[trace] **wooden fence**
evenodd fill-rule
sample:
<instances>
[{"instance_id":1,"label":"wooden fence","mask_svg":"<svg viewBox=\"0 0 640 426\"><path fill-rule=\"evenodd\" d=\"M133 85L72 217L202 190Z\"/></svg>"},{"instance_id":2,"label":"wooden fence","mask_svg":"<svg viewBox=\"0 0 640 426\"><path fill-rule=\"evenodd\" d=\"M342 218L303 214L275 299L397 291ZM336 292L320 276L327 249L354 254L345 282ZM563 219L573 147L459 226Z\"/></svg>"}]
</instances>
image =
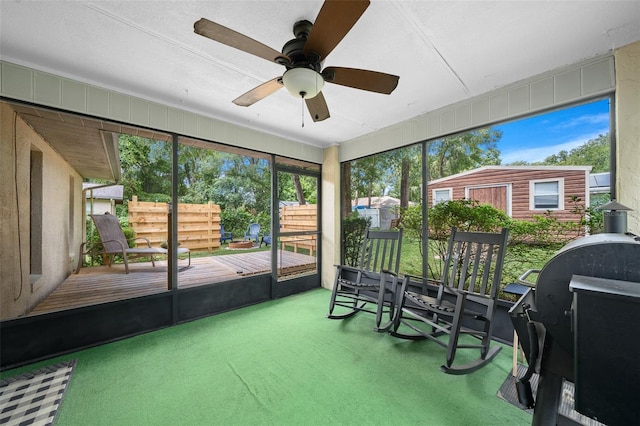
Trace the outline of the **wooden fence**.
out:
<instances>
[{"instance_id":1,"label":"wooden fence","mask_svg":"<svg viewBox=\"0 0 640 426\"><path fill-rule=\"evenodd\" d=\"M210 202L206 204L178 204L178 241L181 247L185 247L193 251L204 251L211 252L220 247L220 206ZM136 195L128 203L129 224L134 230L137 237L146 237L154 247L160 247L168 238L167 203L159 202L139 202Z\"/></svg>"},{"instance_id":2,"label":"wooden fence","mask_svg":"<svg viewBox=\"0 0 640 426\"><path fill-rule=\"evenodd\" d=\"M204 251L211 252L220 247L220 207L210 202L206 204L178 204L178 241L182 247L186 247L193 251ZM159 247L168 239L167 203L161 202L139 202L136 195L128 203L129 225L134 229L136 237L146 237L154 247ZM304 231L314 231L318 229L317 218L317 204L297 206L288 206L282 207L280 220L281 232ZM301 249L311 255L316 254L316 235L280 237L280 241L283 249L290 248L296 253Z\"/></svg>"},{"instance_id":3,"label":"wooden fence","mask_svg":"<svg viewBox=\"0 0 640 426\"><path fill-rule=\"evenodd\" d=\"M315 231L318 229L317 216L317 205L312 204L297 206L285 206L281 208L281 216L280 218L281 232L304 231ZM307 252L306 254L314 255L316 251L316 235L307 235L303 236L289 236L281 237L280 240L283 249L290 247L297 253L299 249L303 249Z\"/></svg>"}]
</instances>

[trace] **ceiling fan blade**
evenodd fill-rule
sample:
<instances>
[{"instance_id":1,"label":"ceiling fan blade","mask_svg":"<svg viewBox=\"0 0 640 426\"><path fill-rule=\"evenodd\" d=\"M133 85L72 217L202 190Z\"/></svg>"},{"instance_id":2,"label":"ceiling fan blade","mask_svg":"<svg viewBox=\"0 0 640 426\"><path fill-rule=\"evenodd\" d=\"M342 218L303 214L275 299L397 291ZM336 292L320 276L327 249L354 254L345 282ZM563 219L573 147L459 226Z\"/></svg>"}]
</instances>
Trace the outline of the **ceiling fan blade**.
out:
<instances>
[{"instance_id":1,"label":"ceiling fan blade","mask_svg":"<svg viewBox=\"0 0 640 426\"><path fill-rule=\"evenodd\" d=\"M314 122L322 121L330 117L329 110L322 92L319 92L314 98L306 99L305 100L308 110Z\"/></svg>"},{"instance_id":2,"label":"ceiling fan blade","mask_svg":"<svg viewBox=\"0 0 640 426\"><path fill-rule=\"evenodd\" d=\"M315 21L304 48L305 53L314 52L320 56L320 60L326 58L329 54L339 43L355 24L370 4L370 0L325 0L325 1Z\"/></svg>"},{"instance_id":3,"label":"ceiling fan blade","mask_svg":"<svg viewBox=\"0 0 640 426\"><path fill-rule=\"evenodd\" d=\"M322 71L322 75L326 82L337 84L363 90L386 94L390 94L398 86L399 77L397 76L380 72L360 69L339 67L327 67Z\"/></svg>"},{"instance_id":4,"label":"ceiling fan blade","mask_svg":"<svg viewBox=\"0 0 640 426\"><path fill-rule=\"evenodd\" d=\"M278 58L288 58L280 52L253 39L233 30L204 18L202 18L194 23L194 32L198 34L218 42L276 63Z\"/></svg>"},{"instance_id":5,"label":"ceiling fan blade","mask_svg":"<svg viewBox=\"0 0 640 426\"><path fill-rule=\"evenodd\" d=\"M233 103L240 106L249 106L270 95L278 90L283 87L282 81L282 77L277 77L254 88L233 100Z\"/></svg>"}]
</instances>

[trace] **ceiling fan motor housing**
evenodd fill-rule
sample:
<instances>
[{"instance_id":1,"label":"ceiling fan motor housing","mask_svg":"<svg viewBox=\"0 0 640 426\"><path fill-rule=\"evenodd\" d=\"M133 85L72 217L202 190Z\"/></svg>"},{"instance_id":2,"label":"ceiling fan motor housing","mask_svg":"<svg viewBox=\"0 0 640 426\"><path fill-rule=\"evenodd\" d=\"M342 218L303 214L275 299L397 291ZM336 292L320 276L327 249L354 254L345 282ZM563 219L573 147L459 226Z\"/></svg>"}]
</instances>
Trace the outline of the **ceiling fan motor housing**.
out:
<instances>
[{"instance_id":1,"label":"ceiling fan motor housing","mask_svg":"<svg viewBox=\"0 0 640 426\"><path fill-rule=\"evenodd\" d=\"M304 48L313 25L309 20L302 20L295 23L293 27L293 33L297 37L285 43L282 49L282 53L291 60L288 64L284 64L288 69L300 67L306 67L314 70L319 73L321 69L320 57L314 52L306 52L305 54Z\"/></svg>"},{"instance_id":2,"label":"ceiling fan motor housing","mask_svg":"<svg viewBox=\"0 0 640 426\"><path fill-rule=\"evenodd\" d=\"M324 78L320 73L321 67L319 56L311 52L311 55L305 53L304 48L313 25L309 20L302 20L295 23L293 27L293 32L296 38L286 42L282 49L282 53L290 59L290 63L284 64L288 70L283 74L282 79L284 86L293 96L306 99L314 98L322 89L324 85Z\"/></svg>"},{"instance_id":3,"label":"ceiling fan motor housing","mask_svg":"<svg viewBox=\"0 0 640 426\"><path fill-rule=\"evenodd\" d=\"M306 20L300 20L294 24L293 29L293 33L296 38L303 38L306 40L311 32L313 25L310 21Z\"/></svg>"}]
</instances>

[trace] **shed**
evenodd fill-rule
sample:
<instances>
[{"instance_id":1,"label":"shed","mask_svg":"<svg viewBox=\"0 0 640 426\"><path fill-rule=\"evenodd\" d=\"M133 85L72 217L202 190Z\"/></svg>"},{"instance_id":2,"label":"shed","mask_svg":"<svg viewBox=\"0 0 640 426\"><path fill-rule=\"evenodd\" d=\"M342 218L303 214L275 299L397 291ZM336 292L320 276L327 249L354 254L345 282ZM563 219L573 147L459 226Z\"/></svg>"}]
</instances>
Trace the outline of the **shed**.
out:
<instances>
[{"instance_id":1,"label":"shed","mask_svg":"<svg viewBox=\"0 0 640 426\"><path fill-rule=\"evenodd\" d=\"M86 202L85 209L87 214L108 212L115 215L115 204L123 204L123 185L114 184L106 185L93 183L83 182L83 192L85 195Z\"/></svg>"},{"instance_id":2,"label":"shed","mask_svg":"<svg viewBox=\"0 0 640 426\"><path fill-rule=\"evenodd\" d=\"M363 197L352 200L352 210L357 211L359 215L372 218L371 226L376 228L387 229L391 227L392 220L398 217L397 213L400 205L400 199L388 196L376 197Z\"/></svg>"},{"instance_id":3,"label":"shed","mask_svg":"<svg viewBox=\"0 0 640 426\"><path fill-rule=\"evenodd\" d=\"M515 219L529 219L536 215L549 211L561 221L577 220L580 216L572 211L574 207L572 196L579 197L582 205L589 206L589 179L591 166L485 166L428 182L429 207L447 200L470 199L493 205Z\"/></svg>"}]
</instances>

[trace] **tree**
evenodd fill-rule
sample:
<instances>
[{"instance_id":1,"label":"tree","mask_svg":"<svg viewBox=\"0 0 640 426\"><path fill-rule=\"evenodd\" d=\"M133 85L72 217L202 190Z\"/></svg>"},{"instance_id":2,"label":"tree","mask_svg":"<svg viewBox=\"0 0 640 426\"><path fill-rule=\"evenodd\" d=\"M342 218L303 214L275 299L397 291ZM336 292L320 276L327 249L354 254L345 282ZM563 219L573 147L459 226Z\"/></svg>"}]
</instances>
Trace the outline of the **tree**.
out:
<instances>
[{"instance_id":1,"label":"tree","mask_svg":"<svg viewBox=\"0 0 640 426\"><path fill-rule=\"evenodd\" d=\"M270 164L267 160L234 154L223 153L224 162L218 179L212 183L214 188L214 202L220 204L222 208L229 207L237 208L243 206L252 212L269 212L271 207L271 177Z\"/></svg>"},{"instance_id":2,"label":"tree","mask_svg":"<svg viewBox=\"0 0 640 426\"><path fill-rule=\"evenodd\" d=\"M557 154L549 156L543 162L535 164L550 165L590 165L593 167L591 173L597 173L610 171L610 134L600 134L597 138L591 139L585 143L569 151L561 151Z\"/></svg>"},{"instance_id":3,"label":"tree","mask_svg":"<svg viewBox=\"0 0 640 426\"><path fill-rule=\"evenodd\" d=\"M196 147L180 145L179 150L179 159L178 163L179 167L179 185L178 192L181 202L199 204L214 200L214 194L212 182L216 182L219 178L224 162L223 154L217 151L204 149Z\"/></svg>"},{"instance_id":4,"label":"tree","mask_svg":"<svg viewBox=\"0 0 640 426\"><path fill-rule=\"evenodd\" d=\"M401 161L400 191L400 205L401 211L408 207L409 197L409 176L411 161L410 157L403 157Z\"/></svg>"},{"instance_id":5,"label":"tree","mask_svg":"<svg viewBox=\"0 0 640 426\"><path fill-rule=\"evenodd\" d=\"M351 183L351 162L345 162L342 166L342 187L340 192L341 194L341 201L342 209L341 218L347 218L351 213L352 188Z\"/></svg>"},{"instance_id":6,"label":"tree","mask_svg":"<svg viewBox=\"0 0 640 426\"><path fill-rule=\"evenodd\" d=\"M435 140L429 144L429 180L437 179L459 173L466 170L470 170L485 165L497 165L501 164L500 152L497 148L497 142L502 136L502 132L491 128L466 132L458 135Z\"/></svg>"},{"instance_id":7,"label":"tree","mask_svg":"<svg viewBox=\"0 0 640 426\"><path fill-rule=\"evenodd\" d=\"M371 205L371 199L374 195L374 188L376 188L376 183L380 182L383 171L389 169L389 158L383 153L359 159L351 162L351 182L352 194L357 198L368 197L367 205ZM384 194L378 192L379 196ZM352 193L355 187L355 194Z\"/></svg>"},{"instance_id":8,"label":"tree","mask_svg":"<svg viewBox=\"0 0 640 426\"><path fill-rule=\"evenodd\" d=\"M389 194L400 199L400 203L401 211L404 211L411 201L419 202L420 198L419 189L421 185L422 175L422 170L421 166L422 162L421 149L421 145L417 144L389 152L385 154L388 160L389 164L390 185L391 188Z\"/></svg>"},{"instance_id":9,"label":"tree","mask_svg":"<svg viewBox=\"0 0 640 426\"><path fill-rule=\"evenodd\" d=\"M169 201L171 192L171 144L130 135L122 134L119 140L120 157L122 173L120 184L123 184L125 198L129 199L135 194L142 201Z\"/></svg>"},{"instance_id":10,"label":"tree","mask_svg":"<svg viewBox=\"0 0 640 426\"><path fill-rule=\"evenodd\" d=\"M296 195L299 205L305 205L306 203L303 190L302 185L300 181L300 175L296 174L293 174L292 177L295 189Z\"/></svg>"},{"instance_id":11,"label":"tree","mask_svg":"<svg viewBox=\"0 0 640 426\"><path fill-rule=\"evenodd\" d=\"M543 161L531 163L522 160L511 163L508 165L553 165L557 166L566 165L588 165L592 166L591 173L597 173L610 171L610 133L598 135L597 138L589 140L583 144L569 151L562 150L555 154L546 157Z\"/></svg>"}]
</instances>

